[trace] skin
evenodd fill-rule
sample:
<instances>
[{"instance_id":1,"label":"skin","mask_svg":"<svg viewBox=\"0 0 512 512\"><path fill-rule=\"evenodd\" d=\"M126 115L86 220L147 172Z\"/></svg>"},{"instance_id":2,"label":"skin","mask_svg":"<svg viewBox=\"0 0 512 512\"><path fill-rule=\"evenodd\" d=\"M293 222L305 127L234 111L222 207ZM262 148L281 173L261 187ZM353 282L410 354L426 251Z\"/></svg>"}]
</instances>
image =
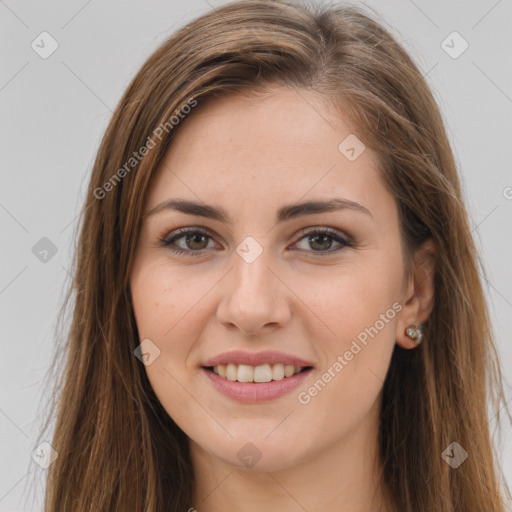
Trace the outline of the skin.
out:
<instances>
[{"instance_id":1,"label":"skin","mask_svg":"<svg viewBox=\"0 0 512 512\"><path fill-rule=\"evenodd\" d=\"M431 312L433 297L433 247L428 243L416 256L412 274L405 278L397 205L379 177L377 155L368 148L351 162L337 148L348 135L357 132L332 114L333 110L314 93L275 87L259 98L237 94L200 104L183 123L151 186L131 277L131 292L140 340L149 338L161 353L145 370L161 405L188 436L197 484L193 507L199 511L244 510L318 511L329 510L353 512L390 510L385 491L380 485L377 440L381 391L395 343L410 350L416 343L404 334L405 327L423 322ZM315 368L302 386L279 399L256 404L242 404L220 394L201 373L200 366L207 358L236 348L251 351L274 349L311 361ZM298 402L298 392L306 390L330 368L366 327L373 326L396 302L401 308L331 381L306 404ZM341 197L363 205L370 213L349 209L307 215L277 223L277 210L282 206L310 200L324 200ZM190 199L223 208L229 216L228 223L167 209L147 216L152 209L169 198ZM185 235L174 242L188 254L175 254L159 240L184 227L205 228L214 236L187 242ZM298 230L331 227L354 242L353 247L343 246L333 238L312 240ZM252 236L264 251L253 263L246 262L235 250L247 236ZM246 467L236 455L248 441L255 445L262 457L253 467Z\"/></svg>"}]
</instances>

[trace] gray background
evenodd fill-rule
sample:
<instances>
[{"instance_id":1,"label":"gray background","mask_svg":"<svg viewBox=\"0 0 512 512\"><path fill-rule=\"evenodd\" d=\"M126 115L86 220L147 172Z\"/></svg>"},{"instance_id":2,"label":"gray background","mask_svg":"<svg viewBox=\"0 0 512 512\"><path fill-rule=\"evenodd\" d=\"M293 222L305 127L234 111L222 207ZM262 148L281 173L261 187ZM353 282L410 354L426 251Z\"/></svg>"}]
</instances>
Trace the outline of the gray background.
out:
<instances>
[{"instance_id":1,"label":"gray background","mask_svg":"<svg viewBox=\"0 0 512 512\"><path fill-rule=\"evenodd\" d=\"M2 338L0 365L0 512L41 510L41 490L31 485L33 473L38 471L40 482L44 473L30 458L40 426L43 377L49 366L53 343L53 329L69 270L75 221L83 200L86 183L101 136L115 106L130 79L153 50L177 27L223 2L209 0L128 2L119 0L22 1L0 0L0 45L2 49L0 71L0 138L2 145L0 202L1 250L0 283L0 307ZM380 2L373 0L365 4L383 17L426 75L443 112L462 176L474 233L487 272L486 287L501 360L505 371L507 401L512 397L510 386L512 351L509 334L512 330L512 236L512 176L510 162L512 99L512 0L449 1L399 0ZM508 483L512 481L512 436L510 424L503 421L503 435L496 439ZM42 59L30 45L45 30L58 42L58 48L48 59ZM456 59L447 54L441 43L455 30L470 44L467 50ZM45 236L56 246L57 254L48 253L46 263L34 255L32 247ZM462 41L447 39L452 53L462 48Z\"/></svg>"}]
</instances>

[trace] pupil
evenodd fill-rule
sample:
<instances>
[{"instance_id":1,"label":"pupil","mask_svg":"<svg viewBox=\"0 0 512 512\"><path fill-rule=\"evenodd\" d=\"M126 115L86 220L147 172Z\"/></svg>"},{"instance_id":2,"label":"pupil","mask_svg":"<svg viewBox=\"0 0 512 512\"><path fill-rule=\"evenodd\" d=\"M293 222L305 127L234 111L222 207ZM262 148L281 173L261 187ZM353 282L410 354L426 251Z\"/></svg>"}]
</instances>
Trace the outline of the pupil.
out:
<instances>
[{"instance_id":1,"label":"pupil","mask_svg":"<svg viewBox=\"0 0 512 512\"><path fill-rule=\"evenodd\" d=\"M317 248L322 249L329 249L331 245L331 240L329 235L323 234L318 234L316 235L311 235L310 238L310 243L312 248L315 249L314 245L317 245ZM316 241L320 239L324 241L322 246L322 242L319 244ZM320 245L320 247L318 247L318 245Z\"/></svg>"},{"instance_id":2,"label":"pupil","mask_svg":"<svg viewBox=\"0 0 512 512\"><path fill-rule=\"evenodd\" d=\"M204 234L196 233L191 235L187 235L186 240L187 243L191 249L203 249L206 247L207 243L203 246L201 246L201 242L203 242L206 240L206 236ZM193 245L199 240L199 247Z\"/></svg>"}]
</instances>

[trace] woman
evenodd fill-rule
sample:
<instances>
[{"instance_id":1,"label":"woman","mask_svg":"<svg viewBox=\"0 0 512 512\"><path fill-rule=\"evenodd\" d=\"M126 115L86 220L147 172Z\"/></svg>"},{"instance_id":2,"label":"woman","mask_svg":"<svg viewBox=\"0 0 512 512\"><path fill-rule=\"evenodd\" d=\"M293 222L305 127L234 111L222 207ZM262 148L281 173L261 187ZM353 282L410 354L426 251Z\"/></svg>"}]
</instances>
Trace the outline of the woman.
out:
<instances>
[{"instance_id":1,"label":"woman","mask_svg":"<svg viewBox=\"0 0 512 512\"><path fill-rule=\"evenodd\" d=\"M504 511L504 497L485 408L489 402L497 414L504 393L457 171L439 110L420 72L399 44L381 26L355 7L312 8L277 1L245 0L222 6L179 30L147 60L120 101L100 147L92 173L75 261L73 322L65 349L68 358L57 392L55 433L51 444L59 455L48 470L46 511L280 510L395 511Z\"/></svg>"}]
</instances>

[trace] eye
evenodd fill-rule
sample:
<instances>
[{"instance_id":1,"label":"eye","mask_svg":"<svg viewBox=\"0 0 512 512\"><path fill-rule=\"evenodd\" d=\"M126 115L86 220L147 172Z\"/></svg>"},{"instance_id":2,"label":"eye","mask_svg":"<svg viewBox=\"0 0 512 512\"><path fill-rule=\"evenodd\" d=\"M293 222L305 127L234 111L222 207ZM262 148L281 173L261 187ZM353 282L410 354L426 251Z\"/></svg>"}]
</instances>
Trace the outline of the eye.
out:
<instances>
[{"instance_id":1,"label":"eye","mask_svg":"<svg viewBox=\"0 0 512 512\"><path fill-rule=\"evenodd\" d=\"M306 228L298 234L302 235L294 245L294 249L311 253L317 253L321 254L338 252L345 247L354 247L353 243L336 230L331 228ZM181 228L160 240L161 244L177 254L196 256L201 255L203 251L216 247L213 241L213 236L207 231L203 229L193 228ZM298 247L302 242L304 239L306 247ZM333 244L338 244L337 248L332 249ZM210 246L210 241L214 244Z\"/></svg>"},{"instance_id":2,"label":"eye","mask_svg":"<svg viewBox=\"0 0 512 512\"><path fill-rule=\"evenodd\" d=\"M166 246L173 252L178 254L199 255L204 250L213 248L208 243L213 240L212 236L206 231L195 228L182 228L172 233L170 237L164 237L161 241L162 245Z\"/></svg>"},{"instance_id":3,"label":"eye","mask_svg":"<svg viewBox=\"0 0 512 512\"><path fill-rule=\"evenodd\" d=\"M328 252L329 253L337 252L344 247L353 247L353 244L336 230L329 228L314 228L306 230L302 230L300 234L304 235L293 245L297 246L304 239L306 247L299 247L299 250L304 250L308 252L324 253ZM333 243L334 242L338 244L338 248L332 249Z\"/></svg>"}]
</instances>

